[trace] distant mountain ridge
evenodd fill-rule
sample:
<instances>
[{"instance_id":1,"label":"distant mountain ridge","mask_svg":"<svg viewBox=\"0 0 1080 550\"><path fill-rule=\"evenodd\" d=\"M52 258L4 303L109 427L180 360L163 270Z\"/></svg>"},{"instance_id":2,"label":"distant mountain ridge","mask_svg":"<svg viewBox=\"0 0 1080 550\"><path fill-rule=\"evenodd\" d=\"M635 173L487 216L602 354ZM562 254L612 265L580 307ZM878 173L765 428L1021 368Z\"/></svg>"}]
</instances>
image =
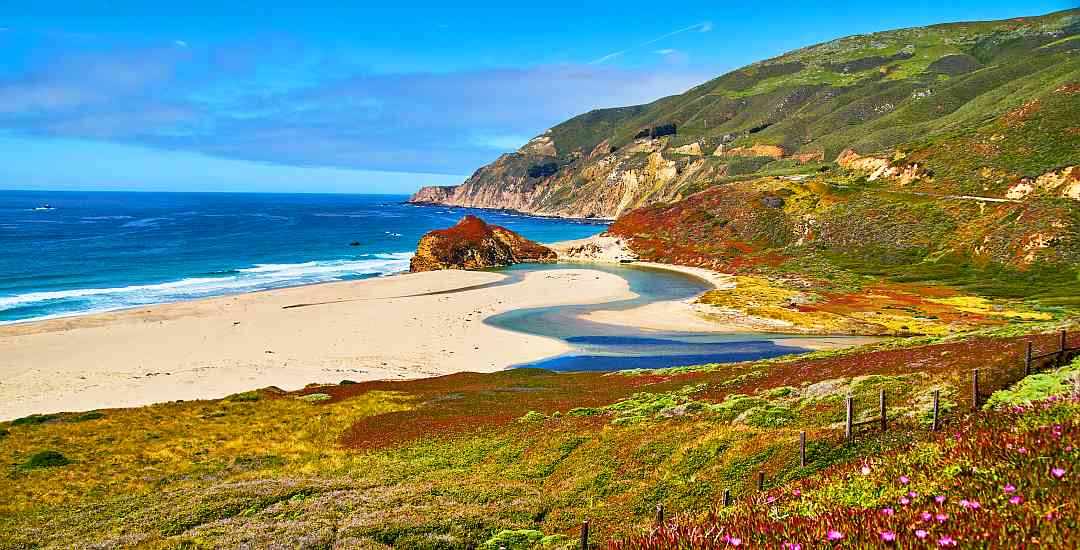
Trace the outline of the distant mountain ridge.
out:
<instances>
[{"instance_id":1,"label":"distant mountain ridge","mask_svg":"<svg viewBox=\"0 0 1080 550\"><path fill-rule=\"evenodd\" d=\"M1080 8L1046 15L988 22L952 23L848 37L800 49L728 73L685 92L644 105L591 111L553 127L513 153L506 154L478 170L460 186L423 188L411 198L412 202L513 210L540 215L615 218L638 207L675 201L716 185L766 176L813 175L825 170L858 171L916 192L975 195L1014 200L1040 196L1080 196L1080 188L1060 178L1063 170L1080 163L1080 87ZM1038 126L1022 124L1030 116L1041 117ZM1040 179L1061 184L1038 186ZM1013 124L1001 119L1012 112Z\"/></svg>"}]
</instances>

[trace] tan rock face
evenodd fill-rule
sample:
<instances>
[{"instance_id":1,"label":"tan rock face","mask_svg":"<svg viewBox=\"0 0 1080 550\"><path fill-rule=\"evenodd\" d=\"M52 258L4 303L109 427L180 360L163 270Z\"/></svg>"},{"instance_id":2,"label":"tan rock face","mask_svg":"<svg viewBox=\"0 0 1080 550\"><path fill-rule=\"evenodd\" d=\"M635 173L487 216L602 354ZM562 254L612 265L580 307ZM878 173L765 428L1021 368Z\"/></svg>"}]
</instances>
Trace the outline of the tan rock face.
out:
<instances>
[{"instance_id":1,"label":"tan rock face","mask_svg":"<svg viewBox=\"0 0 1080 550\"><path fill-rule=\"evenodd\" d=\"M700 156L702 155L702 152L700 144L696 142L688 144L670 150L674 153L687 155Z\"/></svg>"},{"instance_id":2,"label":"tan rock face","mask_svg":"<svg viewBox=\"0 0 1080 550\"><path fill-rule=\"evenodd\" d=\"M723 145L719 146L714 153L715 156L748 157L755 157L768 156L779 160L785 156L785 151L781 146L768 144L755 144L749 147L744 146L726 149Z\"/></svg>"},{"instance_id":3,"label":"tan rock face","mask_svg":"<svg viewBox=\"0 0 1080 550\"><path fill-rule=\"evenodd\" d=\"M457 186L428 186L422 188L411 197L410 202L421 204L442 204L453 196Z\"/></svg>"},{"instance_id":4,"label":"tan rock face","mask_svg":"<svg viewBox=\"0 0 1080 550\"><path fill-rule=\"evenodd\" d=\"M811 162L820 162L824 160L824 151L807 151L809 152L798 153L792 157L800 164L805 164Z\"/></svg>"},{"instance_id":5,"label":"tan rock face","mask_svg":"<svg viewBox=\"0 0 1080 550\"><path fill-rule=\"evenodd\" d=\"M425 188L413 196L409 202L483 208L509 209L529 214L576 218L601 218L612 219L629 210L656 202L667 202L680 199L682 188L706 178L718 176L716 168L707 166L702 159L673 154L665 148L669 138L639 139L613 151L606 141L576 158L565 159L557 172L544 177L530 178L527 174L530 166L551 162L552 157L522 152L530 147L516 153L503 155L494 162L479 169L460 186L446 188Z\"/></svg>"},{"instance_id":6,"label":"tan rock face","mask_svg":"<svg viewBox=\"0 0 1080 550\"><path fill-rule=\"evenodd\" d=\"M1041 190L1045 190L1049 193L1057 196L1075 199L1080 199L1080 166L1070 166L1058 171L1053 171L1040 175L1035 182L1035 187Z\"/></svg>"},{"instance_id":7,"label":"tan rock face","mask_svg":"<svg viewBox=\"0 0 1080 550\"><path fill-rule=\"evenodd\" d=\"M918 164L895 166L887 159L876 157L860 155L849 148L841 152L835 162L842 168L867 173L867 180L872 181L880 179L895 179L903 186L921 178Z\"/></svg>"},{"instance_id":8,"label":"tan rock face","mask_svg":"<svg viewBox=\"0 0 1080 550\"><path fill-rule=\"evenodd\" d=\"M557 260L556 253L549 248L522 237L518 234L499 226L489 225L479 218L470 215L463 217L454 227L429 232L421 238L416 253L410 263L410 271L417 272L450 269L480 269L529 262L552 262Z\"/></svg>"}]
</instances>

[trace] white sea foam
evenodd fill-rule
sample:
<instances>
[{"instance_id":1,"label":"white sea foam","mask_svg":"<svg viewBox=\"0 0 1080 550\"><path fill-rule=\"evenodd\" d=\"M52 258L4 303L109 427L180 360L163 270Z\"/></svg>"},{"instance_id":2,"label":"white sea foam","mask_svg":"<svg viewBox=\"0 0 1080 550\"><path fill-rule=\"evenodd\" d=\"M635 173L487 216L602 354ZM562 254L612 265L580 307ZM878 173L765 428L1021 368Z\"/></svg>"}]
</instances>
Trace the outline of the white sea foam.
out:
<instances>
[{"instance_id":1,"label":"white sea foam","mask_svg":"<svg viewBox=\"0 0 1080 550\"><path fill-rule=\"evenodd\" d=\"M305 284L342 280L349 277L383 275L407 270L412 253L397 253L375 254L360 259L317 261L289 264L262 264L236 271L233 275L209 277L186 278L162 283L106 288L87 288L52 291L32 292L0 297L0 311L21 307L42 306L55 310L64 308L65 304L77 305L77 313L112 310L143 305ZM65 314L47 314L52 318Z\"/></svg>"}]
</instances>

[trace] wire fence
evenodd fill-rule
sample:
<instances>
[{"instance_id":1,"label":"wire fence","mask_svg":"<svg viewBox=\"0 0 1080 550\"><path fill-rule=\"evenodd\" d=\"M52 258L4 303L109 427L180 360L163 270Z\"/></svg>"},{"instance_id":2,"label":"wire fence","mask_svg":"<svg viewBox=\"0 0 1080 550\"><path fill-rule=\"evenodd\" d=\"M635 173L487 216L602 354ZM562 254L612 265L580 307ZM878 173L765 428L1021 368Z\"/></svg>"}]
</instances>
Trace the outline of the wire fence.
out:
<instances>
[{"instance_id":1,"label":"wire fence","mask_svg":"<svg viewBox=\"0 0 1080 550\"><path fill-rule=\"evenodd\" d=\"M1058 333L1056 345L1053 349L1040 353L1035 353L1035 336L1026 339L1022 357L1023 369L1011 368L1006 372L1005 388L1026 377L1047 368L1065 364L1068 359L1080 353L1080 347L1068 347L1068 332L1063 330ZM882 433L888 430L887 397L885 390L880 389L877 414L867 420L855 421L854 397L850 393L844 399L844 440L849 443L855 438L855 429L864 426L877 426ZM980 368L972 370L971 387L971 405L973 411L978 411L984 401L980 384ZM935 390L932 395L932 417L929 430L937 432L941 426L940 390ZM799 431L799 467L805 469L807 462L807 431ZM590 520L586 519L582 524L580 535L580 550L590 549L589 532ZM753 478L754 486L759 493L764 491L766 478L764 470L759 470ZM655 513L654 526L659 527L663 525L665 517L665 509L663 503L657 503ZM724 508L734 504L730 489L725 489L722 494L721 503ZM507 550L505 546L499 550Z\"/></svg>"}]
</instances>

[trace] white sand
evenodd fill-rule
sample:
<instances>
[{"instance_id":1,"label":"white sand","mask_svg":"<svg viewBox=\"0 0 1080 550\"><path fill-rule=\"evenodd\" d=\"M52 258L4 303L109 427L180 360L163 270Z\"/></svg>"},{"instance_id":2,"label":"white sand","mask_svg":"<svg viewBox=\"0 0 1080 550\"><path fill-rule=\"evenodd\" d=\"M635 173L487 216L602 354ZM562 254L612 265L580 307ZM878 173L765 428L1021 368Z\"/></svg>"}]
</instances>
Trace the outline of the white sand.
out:
<instances>
[{"instance_id":1,"label":"white sand","mask_svg":"<svg viewBox=\"0 0 1080 550\"><path fill-rule=\"evenodd\" d=\"M564 269L529 273L518 283L446 294L400 297L499 281L506 276L488 272L442 271L292 288L0 327L0 420L29 414L139 405L181 399L215 398L270 385L292 390L313 382L414 378L462 371L487 372L556 355L569 349L562 341L503 330L481 323L484 317L513 309L573 303L597 303L634 297L621 277L586 269ZM335 302L283 310L292 304Z\"/></svg>"}]
</instances>

